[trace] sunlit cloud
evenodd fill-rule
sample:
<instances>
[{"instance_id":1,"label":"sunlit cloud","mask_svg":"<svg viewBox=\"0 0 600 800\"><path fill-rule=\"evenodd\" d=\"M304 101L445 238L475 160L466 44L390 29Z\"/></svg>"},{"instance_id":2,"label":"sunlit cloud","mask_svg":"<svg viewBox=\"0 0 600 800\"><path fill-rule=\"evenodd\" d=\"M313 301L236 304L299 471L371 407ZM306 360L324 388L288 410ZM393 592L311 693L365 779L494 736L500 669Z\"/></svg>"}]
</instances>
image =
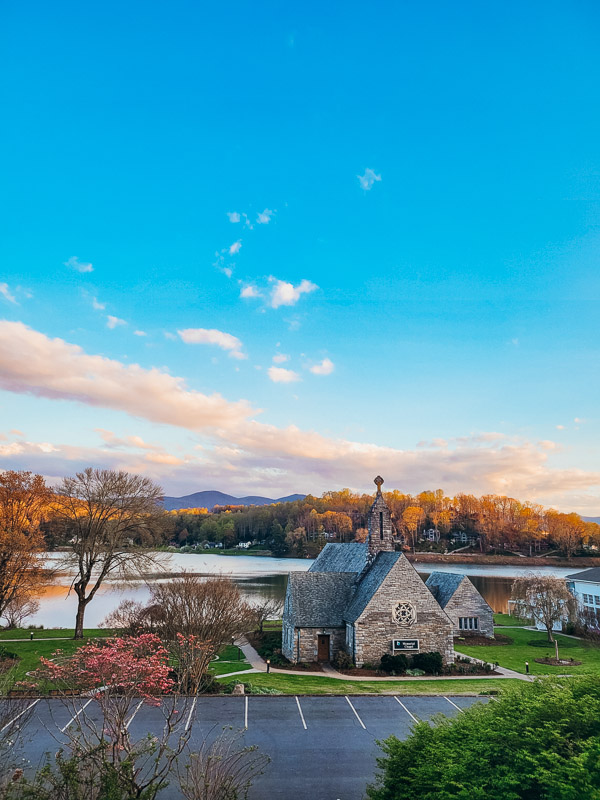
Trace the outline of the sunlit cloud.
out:
<instances>
[{"instance_id":1,"label":"sunlit cloud","mask_svg":"<svg viewBox=\"0 0 600 800\"><path fill-rule=\"evenodd\" d=\"M301 380L300 376L295 371L280 367L271 366L267 371L268 376L271 381L277 383L290 383L297 382Z\"/></svg>"},{"instance_id":2,"label":"sunlit cloud","mask_svg":"<svg viewBox=\"0 0 600 800\"><path fill-rule=\"evenodd\" d=\"M89 273L93 271L93 267L92 263L88 262L81 262L77 256L71 256L64 264L64 265L81 273Z\"/></svg>"},{"instance_id":3,"label":"sunlit cloud","mask_svg":"<svg viewBox=\"0 0 600 800\"><path fill-rule=\"evenodd\" d=\"M359 181L360 185L364 190L369 191L372 187L375 182L381 181L381 175L376 174L373 169L367 168L363 176L359 175L357 177Z\"/></svg>"},{"instance_id":4,"label":"sunlit cloud","mask_svg":"<svg viewBox=\"0 0 600 800\"><path fill-rule=\"evenodd\" d=\"M244 359L248 357L242 352L243 345L241 341L236 337L228 333L215 329L191 328L190 329L178 330L178 334L183 341L188 344L205 344L214 345L228 352L228 356L238 359Z\"/></svg>"},{"instance_id":5,"label":"sunlit cloud","mask_svg":"<svg viewBox=\"0 0 600 800\"><path fill-rule=\"evenodd\" d=\"M282 353L278 353L273 356L273 359L272 359L274 363L284 363L290 360L290 356Z\"/></svg>"},{"instance_id":6,"label":"sunlit cloud","mask_svg":"<svg viewBox=\"0 0 600 800\"><path fill-rule=\"evenodd\" d=\"M310 372L316 375L327 375L331 374L334 370L334 364L329 358L325 358L318 364L314 365L309 368Z\"/></svg>"},{"instance_id":7,"label":"sunlit cloud","mask_svg":"<svg viewBox=\"0 0 600 800\"><path fill-rule=\"evenodd\" d=\"M229 254L230 255L234 255L240 252L242 245L242 244L241 240L239 240L230 245L230 246L228 250Z\"/></svg>"},{"instance_id":8,"label":"sunlit cloud","mask_svg":"<svg viewBox=\"0 0 600 800\"><path fill-rule=\"evenodd\" d=\"M141 330L135 330L133 334L139 337L146 337L147 335L147 333L145 331Z\"/></svg>"},{"instance_id":9,"label":"sunlit cloud","mask_svg":"<svg viewBox=\"0 0 600 800\"><path fill-rule=\"evenodd\" d=\"M256 286L252 285L247 285L242 288L240 292L240 298L244 298L248 299L253 298L257 298L262 296L261 293Z\"/></svg>"},{"instance_id":10,"label":"sunlit cloud","mask_svg":"<svg viewBox=\"0 0 600 800\"><path fill-rule=\"evenodd\" d=\"M297 303L301 295L310 293L318 289L317 285L308 280L304 279L296 286L288 282L271 277L272 284L271 293L270 304L272 308L277 308L281 306L291 306Z\"/></svg>"},{"instance_id":11,"label":"sunlit cloud","mask_svg":"<svg viewBox=\"0 0 600 800\"><path fill-rule=\"evenodd\" d=\"M233 223L239 223L241 218L239 213L237 212L226 212L230 222Z\"/></svg>"},{"instance_id":12,"label":"sunlit cloud","mask_svg":"<svg viewBox=\"0 0 600 800\"><path fill-rule=\"evenodd\" d=\"M107 322L106 324L108 328L112 330L118 327L127 325L126 321L115 316L111 315L107 315Z\"/></svg>"},{"instance_id":13,"label":"sunlit cloud","mask_svg":"<svg viewBox=\"0 0 600 800\"><path fill-rule=\"evenodd\" d=\"M107 304L99 302L96 297L92 297L91 300L93 309L99 311L105 310Z\"/></svg>"},{"instance_id":14,"label":"sunlit cloud","mask_svg":"<svg viewBox=\"0 0 600 800\"><path fill-rule=\"evenodd\" d=\"M259 224L268 224L271 220L275 212L267 208L263 212L259 212L257 216L256 223Z\"/></svg>"}]
</instances>

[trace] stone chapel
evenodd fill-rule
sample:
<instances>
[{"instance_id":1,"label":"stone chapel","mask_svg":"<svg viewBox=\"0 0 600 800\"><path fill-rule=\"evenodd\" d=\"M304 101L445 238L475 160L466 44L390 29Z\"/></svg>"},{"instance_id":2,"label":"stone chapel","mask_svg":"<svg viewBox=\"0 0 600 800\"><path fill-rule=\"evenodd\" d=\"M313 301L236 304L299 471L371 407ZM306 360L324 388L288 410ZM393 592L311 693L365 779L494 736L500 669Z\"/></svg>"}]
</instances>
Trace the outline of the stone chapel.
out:
<instances>
[{"instance_id":1,"label":"stone chapel","mask_svg":"<svg viewBox=\"0 0 600 800\"><path fill-rule=\"evenodd\" d=\"M403 553L395 551L391 518L381 490L383 479L378 476L375 480L377 492L368 517L368 537L365 543L334 544L328 543L307 572L293 572L289 574L283 617L282 652L293 663L333 660L338 652L346 650L358 668L366 663L378 664L385 652L391 654L439 651L445 664L454 661L453 636L456 625Z\"/></svg>"}]
</instances>

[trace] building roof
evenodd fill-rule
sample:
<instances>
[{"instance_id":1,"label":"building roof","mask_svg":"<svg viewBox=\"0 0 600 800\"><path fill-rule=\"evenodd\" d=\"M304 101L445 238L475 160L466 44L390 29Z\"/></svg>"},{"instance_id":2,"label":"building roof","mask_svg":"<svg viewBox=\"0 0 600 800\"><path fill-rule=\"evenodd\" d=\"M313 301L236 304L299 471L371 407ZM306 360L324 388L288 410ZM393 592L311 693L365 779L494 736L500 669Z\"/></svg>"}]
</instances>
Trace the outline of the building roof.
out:
<instances>
[{"instance_id":1,"label":"building roof","mask_svg":"<svg viewBox=\"0 0 600 800\"><path fill-rule=\"evenodd\" d=\"M344 544L328 543L313 563L309 569L309 573L351 573L360 574L366 565L367 561L368 547L366 543L355 543Z\"/></svg>"},{"instance_id":2,"label":"building roof","mask_svg":"<svg viewBox=\"0 0 600 800\"><path fill-rule=\"evenodd\" d=\"M463 579L466 577L464 574L440 572L434 571L429 576L425 584L430 590L440 606L444 608L455 593Z\"/></svg>"},{"instance_id":3,"label":"building roof","mask_svg":"<svg viewBox=\"0 0 600 800\"><path fill-rule=\"evenodd\" d=\"M359 582L351 602L343 616L345 621L350 622L355 622L362 614L371 599L383 582L392 568L403 555L398 552L383 551L378 553L372 565Z\"/></svg>"},{"instance_id":4,"label":"building roof","mask_svg":"<svg viewBox=\"0 0 600 800\"><path fill-rule=\"evenodd\" d=\"M565 578L573 580L586 581L596 583L600 583L600 567L595 567L568 575Z\"/></svg>"},{"instance_id":5,"label":"building roof","mask_svg":"<svg viewBox=\"0 0 600 800\"><path fill-rule=\"evenodd\" d=\"M356 577L355 573L351 572L290 572L287 590L290 610L289 623L295 627L339 627L343 625L343 613L351 599Z\"/></svg>"}]
</instances>

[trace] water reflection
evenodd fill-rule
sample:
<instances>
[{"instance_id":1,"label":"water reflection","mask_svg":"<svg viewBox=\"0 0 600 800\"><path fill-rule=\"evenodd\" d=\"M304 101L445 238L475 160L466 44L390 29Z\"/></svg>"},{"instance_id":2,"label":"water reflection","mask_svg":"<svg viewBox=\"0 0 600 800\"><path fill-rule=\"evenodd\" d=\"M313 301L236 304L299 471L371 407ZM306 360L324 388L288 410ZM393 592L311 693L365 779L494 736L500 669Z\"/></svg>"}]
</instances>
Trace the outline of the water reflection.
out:
<instances>
[{"instance_id":1,"label":"water reflection","mask_svg":"<svg viewBox=\"0 0 600 800\"><path fill-rule=\"evenodd\" d=\"M145 603L150 597L148 586L142 582L119 585L108 583L104 584L87 608L85 621L86 627L97 627L110 612L125 598ZM40 611L31 619L29 623L46 627L73 627L76 609L76 598L72 592L68 597L68 584L49 586L40 598ZM287 574L277 574L231 575L242 592L251 602L266 599L284 599L287 583ZM513 577L470 575L470 579L495 612L507 612ZM429 573L419 573L423 580L427 579ZM306 561L301 565L306 569Z\"/></svg>"}]
</instances>

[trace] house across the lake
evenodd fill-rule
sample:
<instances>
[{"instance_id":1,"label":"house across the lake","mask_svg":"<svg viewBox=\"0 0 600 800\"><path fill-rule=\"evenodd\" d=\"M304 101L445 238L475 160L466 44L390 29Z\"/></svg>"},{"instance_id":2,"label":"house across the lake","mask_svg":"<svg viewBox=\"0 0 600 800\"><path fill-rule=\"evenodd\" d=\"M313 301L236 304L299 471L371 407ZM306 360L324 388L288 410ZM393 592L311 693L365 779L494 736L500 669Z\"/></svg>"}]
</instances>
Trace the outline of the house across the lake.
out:
<instances>
[{"instance_id":1,"label":"house across the lake","mask_svg":"<svg viewBox=\"0 0 600 800\"><path fill-rule=\"evenodd\" d=\"M457 602L464 594L465 605L451 604L450 614L441 605L403 553L395 551L391 515L381 492L382 478L376 477L377 493L369 513L367 542L363 543L335 544L329 542L307 572L292 572L289 576L283 619L282 653L292 662L332 661L339 652L347 652L358 667L367 663L378 664L385 653L440 651L445 664L454 661L453 637L455 629L460 630L460 622L455 623L455 607L467 619L478 618L490 608L481 597L476 610L474 596L461 580L456 584ZM486 615L477 628L487 632L488 620Z\"/></svg>"}]
</instances>

